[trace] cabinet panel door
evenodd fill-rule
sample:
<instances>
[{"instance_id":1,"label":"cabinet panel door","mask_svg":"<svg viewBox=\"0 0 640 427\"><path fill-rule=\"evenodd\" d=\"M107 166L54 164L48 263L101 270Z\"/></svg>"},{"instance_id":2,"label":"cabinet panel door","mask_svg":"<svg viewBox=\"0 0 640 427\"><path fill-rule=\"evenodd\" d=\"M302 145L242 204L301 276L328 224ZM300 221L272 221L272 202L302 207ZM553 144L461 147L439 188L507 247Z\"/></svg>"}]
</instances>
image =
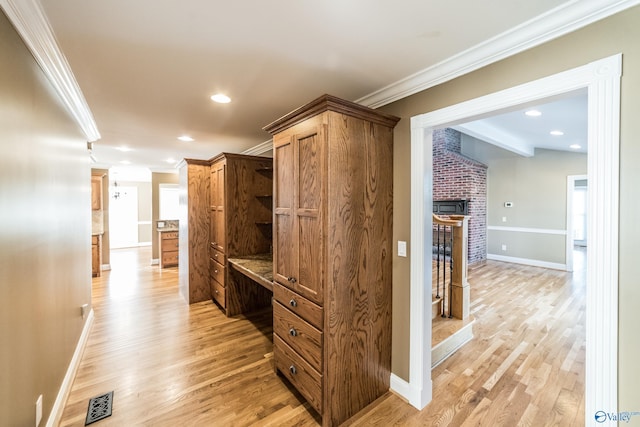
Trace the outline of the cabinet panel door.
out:
<instances>
[{"instance_id":1,"label":"cabinet panel door","mask_svg":"<svg viewBox=\"0 0 640 427\"><path fill-rule=\"evenodd\" d=\"M321 304L323 300L324 231L323 227L324 193L326 179L325 168L325 144L323 140L322 126L316 126L307 132L296 135L296 168L297 172L295 233L298 244L297 258L298 272L295 290L307 298Z\"/></svg>"},{"instance_id":2,"label":"cabinet panel door","mask_svg":"<svg viewBox=\"0 0 640 427\"><path fill-rule=\"evenodd\" d=\"M324 229L323 225L326 173L324 131L320 116L303 127L294 127L277 135L274 140L274 268L274 279L308 299L319 304L323 301L324 278L323 273L324 251Z\"/></svg>"},{"instance_id":3,"label":"cabinet panel door","mask_svg":"<svg viewBox=\"0 0 640 427\"><path fill-rule=\"evenodd\" d=\"M91 196L92 210L102 210L102 178L97 176L91 176Z\"/></svg>"},{"instance_id":4,"label":"cabinet panel door","mask_svg":"<svg viewBox=\"0 0 640 427\"><path fill-rule=\"evenodd\" d=\"M288 134L278 134L274 140L274 177L273 214L273 231L274 243L273 247L274 267L274 280L286 286L291 286L289 279L296 276L295 255L295 245L293 229L294 173L294 149L292 137Z\"/></svg>"},{"instance_id":5,"label":"cabinet panel door","mask_svg":"<svg viewBox=\"0 0 640 427\"><path fill-rule=\"evenodd\" d=\"M224 180L225 182L225 161L220 161L212 164L211 183L212 188L211 201L211 215L210 219L211 237L211 241L214 248L225 253L225 211L224 207L225 191Z\"/></svg>"}]
</instances>

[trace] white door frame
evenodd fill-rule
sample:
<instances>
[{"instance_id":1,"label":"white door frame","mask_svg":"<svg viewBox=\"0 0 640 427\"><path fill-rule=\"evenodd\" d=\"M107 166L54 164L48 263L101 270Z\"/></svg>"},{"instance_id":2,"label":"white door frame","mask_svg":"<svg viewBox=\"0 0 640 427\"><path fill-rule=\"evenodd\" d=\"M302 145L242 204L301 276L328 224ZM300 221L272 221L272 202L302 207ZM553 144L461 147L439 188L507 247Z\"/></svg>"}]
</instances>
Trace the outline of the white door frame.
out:
<instances>
[{"instance_id":1,"label":"white door frame","mask_svg":"<svg viewBox=\"0 0 640 427\"><path fill-rule=\"evenodd\" d=\"M620 81L623 55L619 54L574 69L432 112L412 117L411 122L411 218L412 254L410 261L410 350L409 383L392 374L392 388L407 399L416 408L421 409L432 400L430 291L431 285L430 259L432 195L432 130L473 120L491 113L579 90L586 90L588 94L588 166L589 194L588 233L592 242L587 257L586 348L585 405L585 420L591 420L597 410L617 410L618 318L618 248Z\"/></svg>"}]
</instances>

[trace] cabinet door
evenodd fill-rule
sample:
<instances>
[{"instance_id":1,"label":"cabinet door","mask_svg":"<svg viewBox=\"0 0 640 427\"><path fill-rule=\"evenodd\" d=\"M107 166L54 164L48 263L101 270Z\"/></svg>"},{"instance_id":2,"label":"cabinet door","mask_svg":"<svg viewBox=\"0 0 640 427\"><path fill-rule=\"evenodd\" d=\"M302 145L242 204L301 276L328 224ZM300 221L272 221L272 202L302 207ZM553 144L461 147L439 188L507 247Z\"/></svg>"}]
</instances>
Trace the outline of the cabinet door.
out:
<instances>
[{"instance_id":1,"label":"cabinet door","mask_svg":"<svg viewBox=\"0 0 640 427\"><path fill-rule=\"evenodd\" d=\"M92 210L102 210L102 178L98 176L91 176L91 196Z\"/></svg>"},{"instance_id":2,"label":"cabinet door","mask_svg":"<svg viewBox=\"0 0 640 427\"><path fill-rule=\"evenodd\" d=\"M296 242L294 240L295 236L293 232L294 212L293 208L294 198L294 155L293 138L288 132L274 136L274 184L273 207L273 240L274 280L286 286L291 286L290 280L297 275L297 267L295 263Z\"/></svg>"},{"instance_id":3,"label":"cabinet door","mask_svg":"<svg viewBox=\"0 0 640 427\"><path fill-rule=\"evenodd\" d=\"M211 210L210 224L211 232L211 241L215 249L225 253L225 210L224 205L225 193L225 161L218 161L211 166Z\"/></svg>"},{"instance_id":4,"label":"cabinet door","mask_svg":"<svg viewBox=\"0 0 640 427\"><path fill-rule=\"evenodd\" d=\"M326 147L324 127L318 117L311 120L303 127L295 127L278 135L274 141L274 180L275 184L274 201L274 232L275 236L274 255L274 279L305 297L321 305L323 299L324 277L323 270L325 240L323 222L325 207L324 199L326 176L325 151Z\"/></svg>"},{"instance_id":5,"label":"cabinet door","mask_svg":"<svg viewBox=\"0 0 640 427\"><path fill-rule=\"evenodd\" d=\"M94 277L99 275L100 271L100 262L99 251L99 247L97 243L93 244L92 245L92 274Z\"/></svg>"}]
</instances>

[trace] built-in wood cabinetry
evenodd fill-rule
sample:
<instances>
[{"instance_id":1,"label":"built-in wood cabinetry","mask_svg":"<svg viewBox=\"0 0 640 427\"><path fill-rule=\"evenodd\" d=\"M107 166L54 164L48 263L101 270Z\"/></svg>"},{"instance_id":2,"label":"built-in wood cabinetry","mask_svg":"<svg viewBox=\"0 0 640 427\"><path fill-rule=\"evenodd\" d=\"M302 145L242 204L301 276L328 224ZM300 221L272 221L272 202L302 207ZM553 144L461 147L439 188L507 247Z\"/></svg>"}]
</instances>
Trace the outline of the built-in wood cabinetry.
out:
<instances>
[{"instance_id":1,"label":"built-in wood cabinetry","mask_svg":"<svg viewBox=\"0 0 640 427\"><path fill-rule=\"evenodd\" d=\"M103 218L102 214L103 204L102 189L103 179L103 175L91 175L91 197L92 219L92 277L98 277L101 275L102 263L102 250Z\"/></svg>"},{"instance_id":2,"label":"built-in wood cabinetry","mask_svg":"<svg viewBox=\"0 0 640 427\"><path fill-rule=\"evenodd\" d=\"M159 231L160 264L160 268L173 267L178 266L179 254L179 231Z\"/></svg>"},{"instance_id":3,"label":"built-in wood cabinetry","mask_svg":"<svg viewBox=\"0 0 640 427\"><path fill-rule=\"evenodd\" d=\"M179 182L181 194L179 199L181 216L179 220L179 291L189 304L204 301L210 299L209 276L209 230L210 164L207 160L184 159L179 166Z\"/></svg>"},{"instance_id":4,"label":"built-in wood cabinetry","mask_svg":"<svg viewBox=\"0 0 640 427\"><path fill-rule=\"evenodd\" d=\"M92 175L91 180L91 198L92 210L102 210L102 176Z\"/></svg>"},{"instance_id":5,"label":"built-in wood cabinetry","mask_svg":"<svg viewBox=\"0 0 640 427\"><path fill-rule=\"evenodd\" d=\"M99 277L101 274L101 236L94 234L92 237L92 277Z\"/></svg>"},{"instance_id":6,"label":"built-in wood cabinetry","mask_svg":"<svg viewBox=\"0 0 640 427\"><path fill-rule=\"evenodd\" d=\"M322 416L325 427L341 424L389 389L391 356L391 324L393 129L399 119L326 94L264 128L274 135L274 271L274 359L276 369L290 381Z\"/></svg>"},{"instance_id":7,"label":"built-in wood cabinetry","mask_svg":"<svg viewBox=\"0 0 640 427\"><path fill-rule=\"evenodd\" d=\"M272 193L273 189L272 158L224 153L210 160L210 195L209 222L210 228L209 263L211 296L226 312L230 316L270 304L271 297L265 289L253 283L246 277L230 269L227 260L231 258L259 254L270 254L272 239Z\"/></svg>"}]
</instances>

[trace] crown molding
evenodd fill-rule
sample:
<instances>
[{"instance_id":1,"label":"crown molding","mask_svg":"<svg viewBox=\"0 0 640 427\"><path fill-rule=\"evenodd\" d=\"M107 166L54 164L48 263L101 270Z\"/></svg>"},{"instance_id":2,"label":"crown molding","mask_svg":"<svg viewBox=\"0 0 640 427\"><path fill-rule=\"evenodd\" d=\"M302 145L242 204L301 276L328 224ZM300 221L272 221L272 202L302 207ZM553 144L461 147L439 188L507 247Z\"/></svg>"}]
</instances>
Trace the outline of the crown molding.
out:
<instances>
[{"instance_id":1,"label":"crown molding","mask_svg":"<svg viewBox=\"0 0 640 427\"><path fill-rule=\"evenodd\" d=\"M53 86L67 108L80 127L90 143L101 138L96 123L79 86L64 55L60 49L47 18L38 0L0 0L0 6L18 33Z\"/></svg>"},{"instance_id":2,"label":"crown molding","mask_svg":"<svg viewBox=\"0 0 640 427\"><path fill-rule=\"evenodd\" d=\"M264 154L272 150L273 148L273 141L274 140L270 139L244 151L240 154L252 155L256 155L256 156Z\"/></svg>"},{"instance_id":3,"label":"crown molding","mask_svg":"<svg viewBox=\"0 0 640 427\"><path fill-rule=\"evenodd\" d=\"M572 0L475 46L459 53L433 66L391 84L355 101L371 108L377 108L456 78L574 31L639 4L640 0Z\"/></svg>"}]
</instances>

